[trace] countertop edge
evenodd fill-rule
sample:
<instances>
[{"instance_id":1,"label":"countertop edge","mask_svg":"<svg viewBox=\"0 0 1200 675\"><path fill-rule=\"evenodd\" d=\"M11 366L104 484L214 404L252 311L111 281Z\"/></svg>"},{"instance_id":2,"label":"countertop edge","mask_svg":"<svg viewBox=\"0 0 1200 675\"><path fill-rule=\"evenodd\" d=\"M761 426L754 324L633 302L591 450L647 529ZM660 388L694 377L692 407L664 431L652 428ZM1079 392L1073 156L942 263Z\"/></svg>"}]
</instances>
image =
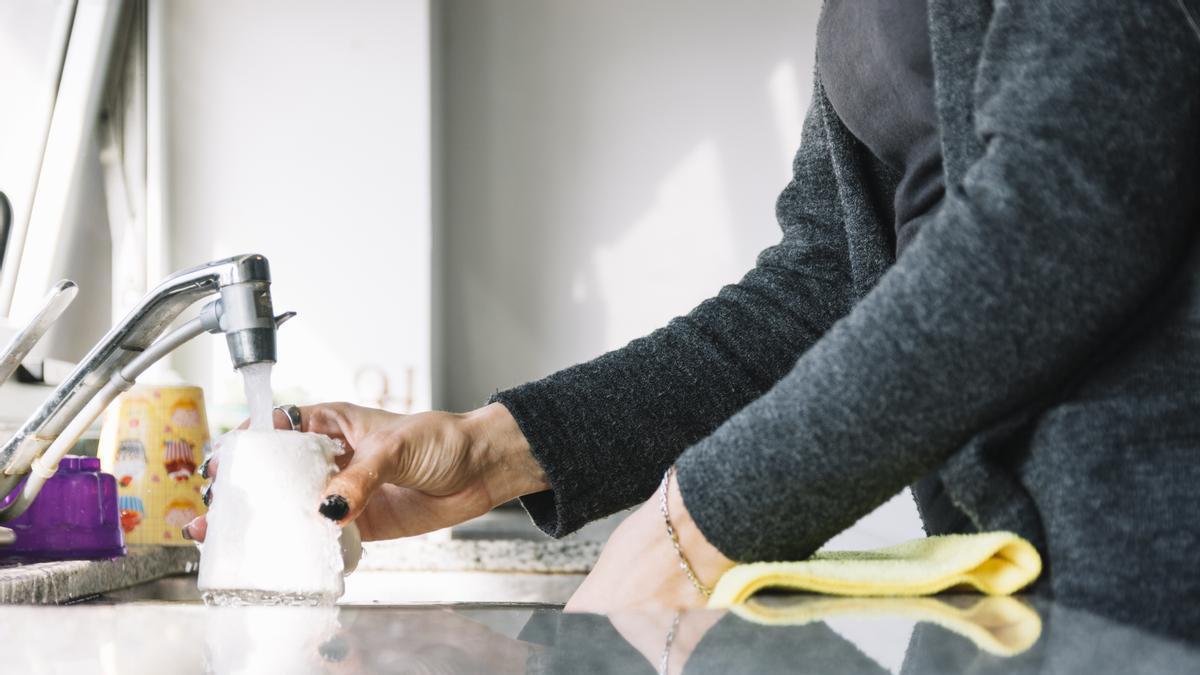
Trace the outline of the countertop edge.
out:
<instances>
[{"instance_id":1,"label":"countertop edge","mask_svg":"<svg viewBox=\"0 0 1200 675\"><path fill-rule=\"evenodd\" d=\"M421 538L366 543L364 557L359 567L361 571L482 572L551 574L583 574L589 572L599 554L602 544L595 541L537 541L500 539L432 541ZM110 560L48 562L0 567L0 604L64 604L177 574L195 573L198 569L199 551L197 547L131 546L127 556Z\"/></svg>"},{"instance_id":2,"label":"countertop edge","mask_svg":"<svg viewBox=\"0 0 1200 675\"><path fill-rule=\"evenodd\" d=\"M194 572L198 567L199 553L195 547L138 546L130 548L127 556L108 560L92 561L88 560L35 563L0 568L0 604L38 604L42 605L63 604L171 575Z\"/></svg>"},{"instance_id":3,"label":"countertop edge","mask_svg":"<svg viewBox=\"0 0 1200 675\"><path fill-rule=\"evenodd\" d=\"M536 541L512 539L483 539L432 541L418 538L364 543L364 555L357 569L367 571L466 571L551 574L582 574L590 571L603 547L601 542L585 540L558 540Z\"/></svg>"}]
</instances>

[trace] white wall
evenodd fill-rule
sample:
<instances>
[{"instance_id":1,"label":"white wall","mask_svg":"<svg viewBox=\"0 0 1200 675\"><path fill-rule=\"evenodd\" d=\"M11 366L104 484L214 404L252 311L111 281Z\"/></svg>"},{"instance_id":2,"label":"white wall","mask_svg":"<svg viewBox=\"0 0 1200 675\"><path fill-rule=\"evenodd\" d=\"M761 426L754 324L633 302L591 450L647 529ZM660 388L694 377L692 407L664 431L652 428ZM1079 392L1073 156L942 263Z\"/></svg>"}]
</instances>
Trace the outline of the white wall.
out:
<instances>
[{"instance_id":1,"label":"white wall","mask_svg":"<svg viewBox=\"0 0 1200 675\"><path fill-rule=\"evenodd\" d=\"M557 0L445 0L440 18L441 222L442 340L444 375L438 403L457 411L476 407L495 391L595 356L655 329L739 277L752 266L757 252L779 239L773 204L787 181L810 91L818 2L695 0L564 2ZM833 543L846 547L870 546L920 535L910 498L903 496Z\"/></svg>"},{"instance_id":2,"label":"white wall","mask_svg":"<svg viewBox=\"0 0 1200 675\"><path fill-rule=\"evenodd\" d=\"M758 251L779 239L773 205L787 178L811 84L813 29L818 3L759 1L748 4L708 0L561 2L556 0L444 1L442 39L444 252L446 377L443 404L459 410L480 404L493 390L522 382L621 345L684 312L750 268Z\"/></svg>"},{"instance_id":3,"label":"white wall","mask_svg":"<svg viewBox=\"0 0 1200 675\"><path fill-rule=\"evenodd\" d=\"M430 406L430 148L429 17L427 0L335 2L331 0L182 0L165 4L168 138L168 215L173 263L176 269L243 252L260 252L271 260L276 311L295 310L300 315L280 330L280 358L275 377L276 400L358 400L354 379L357 369L376 366L385 372L398 399L403 399L407 369L414 371L414 406ZM222 339L202 338L175 361L189 379L209 385L209 402L241 400L240 383L232 372Z\"/></svg>"}]
</instances>

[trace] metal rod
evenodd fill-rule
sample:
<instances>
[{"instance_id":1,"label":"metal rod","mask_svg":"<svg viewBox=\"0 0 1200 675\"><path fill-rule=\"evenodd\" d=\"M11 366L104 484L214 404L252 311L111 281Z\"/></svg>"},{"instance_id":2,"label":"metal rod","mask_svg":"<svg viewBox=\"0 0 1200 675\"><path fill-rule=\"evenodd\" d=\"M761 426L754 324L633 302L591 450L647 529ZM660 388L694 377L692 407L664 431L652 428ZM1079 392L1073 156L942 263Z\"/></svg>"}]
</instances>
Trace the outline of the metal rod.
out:
<instances>
[{"instance_id":1,"label":"metal rod","mask_svg":"<svg viewBox=\"0 0 1200 675\"><path fill-rule=\"evenodd\" d=\"M46 332L58 319L77 296L79 287L71 280L61 280L50 291L43 302L42 306L26 326L12 338L0 357L0 384L6 382L23 362L32 349Z\"/></svg>"}]
</instances>

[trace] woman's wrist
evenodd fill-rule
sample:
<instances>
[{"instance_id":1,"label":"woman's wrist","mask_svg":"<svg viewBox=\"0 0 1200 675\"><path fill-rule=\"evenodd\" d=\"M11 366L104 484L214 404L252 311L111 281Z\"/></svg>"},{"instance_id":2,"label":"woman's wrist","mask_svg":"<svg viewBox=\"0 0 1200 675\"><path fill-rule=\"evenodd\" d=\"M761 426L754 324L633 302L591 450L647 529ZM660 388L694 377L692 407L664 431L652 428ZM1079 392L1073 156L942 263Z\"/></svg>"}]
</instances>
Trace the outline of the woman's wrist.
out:
<instances>
[{"instance_id":1,"label":"woman's wrist","mask_svg":"<svg viewBox=\"0 0 1200 675\"><path fill-rule=\"evenodd\" d=\"M736 564L723 554L707 540L684 503L681 488L673 470L671 478L667 485L667 504L671 525L678 539L680 548L691 567L699 582L711 590L725 572Z\"/></svg>"},{"instance_id":2,"label":"woman's wrist","mask_svg":"<svg viewBox=\"0 0 1200 675\"><path fill-rule=\"evenodd\" d=\"M462 429L467 436L472 458L494 504L498 505L519 497L549 489L549 484L543 469L533 456L528 441L508 409L499 403L493 403L461 416Z\"/></svg>"}]
</instances>

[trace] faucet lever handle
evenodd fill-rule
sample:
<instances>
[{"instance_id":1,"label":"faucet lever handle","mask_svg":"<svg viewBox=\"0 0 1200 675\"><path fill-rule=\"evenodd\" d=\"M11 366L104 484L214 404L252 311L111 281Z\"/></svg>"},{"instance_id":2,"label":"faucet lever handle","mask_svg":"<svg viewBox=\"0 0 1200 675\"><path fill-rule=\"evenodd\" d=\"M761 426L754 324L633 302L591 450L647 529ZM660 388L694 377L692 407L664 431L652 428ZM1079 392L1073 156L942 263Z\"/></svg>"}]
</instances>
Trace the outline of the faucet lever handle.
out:
<instances>
[{"instance_id":1,"label":"faucet lever handle","mask_svg":"<svg viewBox=\"0 0 1200 675\"><path fill-rule=\"evenodd\" d=\"M52 325L56 322L78 294L78 286L72 281L64 279L55 284L44 300L42 306L25 327L12 338L0 356L0 384L6 382L17 369L32 349Z\"/></svg>"}]
</instances>

